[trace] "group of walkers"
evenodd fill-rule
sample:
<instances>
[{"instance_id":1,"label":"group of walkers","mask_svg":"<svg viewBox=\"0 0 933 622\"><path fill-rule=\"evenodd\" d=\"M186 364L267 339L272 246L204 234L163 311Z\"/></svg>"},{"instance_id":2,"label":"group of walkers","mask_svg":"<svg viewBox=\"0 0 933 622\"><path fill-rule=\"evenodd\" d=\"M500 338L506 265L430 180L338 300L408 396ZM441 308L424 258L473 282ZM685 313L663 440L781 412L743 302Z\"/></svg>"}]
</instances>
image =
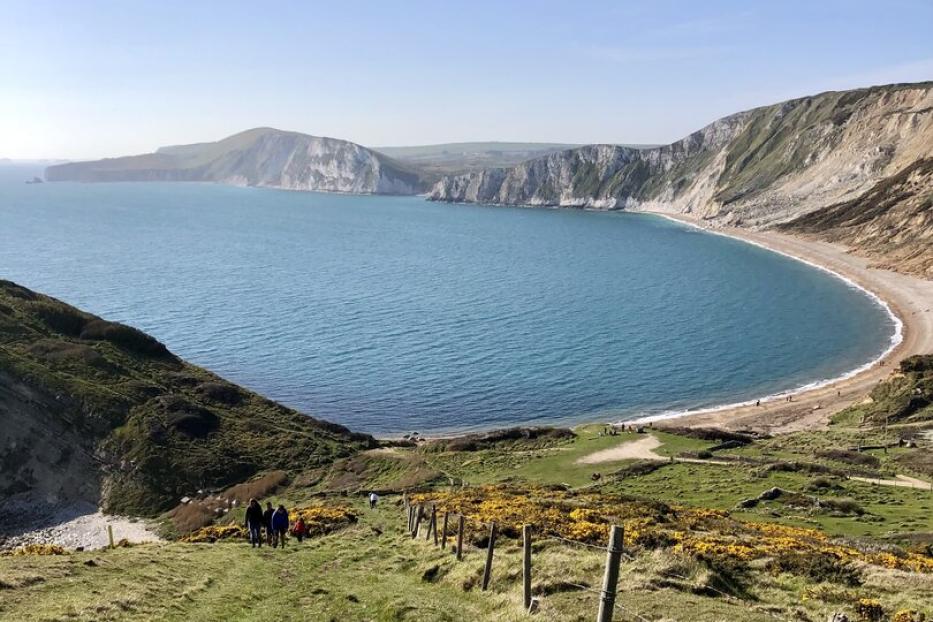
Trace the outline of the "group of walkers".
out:
<instances>
[{"instance_id":1,"label":"group of walkers","mask_svg":"<svg viewBox=\"0 0 933 622\"><path fill-rule=\"evenodd\" d=\"M271 502L267 502L265 511L256 499L252 498L249 502L245 515L245 524L248 530L250 543L253 548L261 548L264 540L267 546L285 548L286 540L290 525L289 515L285 506L280 504L277 509L273 509ZM308 529L303 519L300 515L291 527L291 533L300 543L308 534ZM369 504L371 509L375 509L378 499L377 493L373 492L369 494Z\"/></svg>"},{"instance_id":2,"label":"group of walkers","mask_svg":"<svg viewBox=\"0 0 933 622\"><path fill-rule=\"evenodd\" d=\"M277 509L273 509L272 503L267 502L265 511L256 499L250 499L245 516L245 523L249 533L250 542L252 547L261 547L264 541L268 546L284 548L285 546L290 524L288 512L284 505L279 505ZM298 517L291 529L293 535L301 542L307 533L307 528L302 517Z\"/></svg>"}]
</instances>

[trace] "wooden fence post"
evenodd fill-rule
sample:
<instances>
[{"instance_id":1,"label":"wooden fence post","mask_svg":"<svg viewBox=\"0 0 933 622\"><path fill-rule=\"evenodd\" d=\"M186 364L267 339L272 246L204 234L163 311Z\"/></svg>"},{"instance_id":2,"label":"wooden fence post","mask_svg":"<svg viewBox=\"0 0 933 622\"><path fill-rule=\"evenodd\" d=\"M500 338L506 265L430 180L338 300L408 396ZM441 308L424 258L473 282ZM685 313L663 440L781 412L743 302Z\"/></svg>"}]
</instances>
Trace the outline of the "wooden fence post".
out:
<instances>
[{"instance_id":1,"label":"wooden fence post","mask_svg":"<svg viewBox=\"0 0 933 622\"><path fill-rule=\"evenodd\" d=\"M431 539L432 531L436 531L436 506L432 506L431 514L426 532L425 540L428 541Z\"/></svg>"},{"instance_id":2,"label":"wooden fence post","mask_svg":"<svg viewBox=\"0 0 933 622\"><path fill-rule=\"evenodd\" d=\"M431 521L434 540L434 545L438 546L439 542L438 539L437 526L437 522L436 505L432 509L432 517Z\"/></svg>"},{"instance_id":3,"label":"wooden fence post","mask_svg":"<svg viewBox=\"0 0 933 622\"><path fill-rule=\"evenodd\" d=\"M463 542L465 522L464 516L461 514L459 518L457 541L457 547L456 556L458 561L461 561L463 557Z\"/></svg>"},{"instance_id":4,"label":"wooden fence post","mask_svg":"<svg viewBox=\"0 0 933 622\"><path fill-rule=\"evenodd\" d=\"M113 529L112 525L108 524L107 529L108 532L109 546L111 549L115 548Z\"/></svg>"},{"instance_id":5,"label":"wooden fence post","mask_svg":"<svg viewBox=\"0 0 933 622\"><path fill-rule=\"evenodd\" d=\"M446 549L447 536L448 532L448 524L449 512L445 511L443 518L442 538L441 542L441 546L442 550Z\"/></svg>"},{"instance_id":6,"label":"wooden fence post","mask_svg":"<svg viewBox=\"0 0 933 622\"><path fill-rule=\"evenodd\" d=\"M423 506L419 505L417 509L414 529L412 531L412 539L415 539L417 537L420 530L420 527L423 516Z\"/></svg>"},{"instance_id":7,"label":"wooden fence post","mask_svg":"<svg viewBox=\"0 0 933 622\"><path fill-rule=\"evenodd\" d=\"M407 531L410 534L413 528L414 514L414 506L408 506L407 511L408 518Z\"/></svg>"},{"instance_id":8,"label":"wooden fence post","mask_svg":"<svg viewBox=\"0 0 933 622\"><path fill-rule=\"evenodd\" d=\"M523 541L523 606L525 611L529 610L531 603L531 589L532 585L531 568L531 546L532 542L531 525L525 524L522 529Z\"/></svg>"},{"instance_id":9,"label":"wooden fence post","mask_svg":"<svg viewBox=\"0 0 933 622\"><path fill-rule=\"evenodd\" d=\"M610 534L603 585L598 613L597 622L612 622L614 610L621 557L623 550L623 527L612 525Z\"/></svg>"},{"instance_id":10,"label":"wooden fence post","mask_svg":"<svg viewBox=\"0 0 933 622\"><path fill-rule=\"evenodd\" d=\"M482 591L486 591L490 582L494 550L497 527L495 522L491 522L489 536L488 544L482 584Z\"/></svg>"}]
</instances>

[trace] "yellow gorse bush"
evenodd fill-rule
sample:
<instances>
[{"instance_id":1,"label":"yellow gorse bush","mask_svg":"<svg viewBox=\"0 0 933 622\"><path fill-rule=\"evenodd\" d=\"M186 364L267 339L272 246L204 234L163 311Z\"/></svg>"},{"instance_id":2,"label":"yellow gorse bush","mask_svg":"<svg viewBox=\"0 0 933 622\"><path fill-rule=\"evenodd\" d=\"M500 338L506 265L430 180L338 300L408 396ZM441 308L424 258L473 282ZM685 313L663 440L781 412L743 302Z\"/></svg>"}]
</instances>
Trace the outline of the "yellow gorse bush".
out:
<instances>
[{"instance_id":1,"label":"yellow gorse bush","mask_svg":"<svg viewBox=\"0 0 933 622\"><path fill-rule=\"evenodd\" d=\"M212 525L204 527L181 538L180 542L193 543L215 542L221 540L235 538L248 538L248 533L245 527L233 524L226 525Z\"/></svg>"},{"instance_id":2,"label":"yellow gorse bush","mask_svg":"<svg viewBox=\"0 0 933 622\"><path fill-rule=\"evenodd\" d=\"M299 517L304 520L309 536L318 536L327 534L357 522L359 514L353 509L346 506L332 506L314 505L294 509L289 514L289 521L293 526Z\"/></svg>"},{"instance_id":3,"label":"yellow gorse bush","mask_svg":"<svg viewBox=\"0 0 933 622\"><path fill-rule=\"evenodd\" d=\"M307 537L324 535L345 527L358 521L358 514L354 509L344 506L311 505L293 509L289 514L289 521L293 527L299 516L303 518L307 529ZM207 526L180 538L180 542L193 543L216 542L221 540L234 539L247 539L249 534L244 525L232 524Z\"/></svg>"},{"instance_id":4,"label":"yellow gorse bush","mask_svg":"<svg viewBox=\"0 0 933 622\"><path fill-rule=\"evenodd\" d=\"M48 544L30 544L10 550L0 552L1 556L20 556L43 555L63 555L67 554L66 549L58 545Z\"/></svg>"},{"instance_id":5,"label":"yellow gorse bush","mask_svg":"<svg viewBox=\"0 0 933 622\"><path fill-rule=\"evenodd\" d=\"M439 510L463 514L473 525L495 521L504 535L516 535L524 524L531 524L541 536L551 535L591 544L606 544L611 524L623 525L625 546L650 549L671 548L697 557L726 558L741 561L778 557L788 553L831 556L842 562L859 561L894 569L926 573L933 572L933 558L919 554L863 551L853 546L836 543L820 530L769 523L745 522L732 518L727 511L703 508L686 508L604 494L548 488L531 488L519 490L505 486L486 486L453 491L415 494L410 498L413 504L436 505Z\"/></svg>"}]
</instances>

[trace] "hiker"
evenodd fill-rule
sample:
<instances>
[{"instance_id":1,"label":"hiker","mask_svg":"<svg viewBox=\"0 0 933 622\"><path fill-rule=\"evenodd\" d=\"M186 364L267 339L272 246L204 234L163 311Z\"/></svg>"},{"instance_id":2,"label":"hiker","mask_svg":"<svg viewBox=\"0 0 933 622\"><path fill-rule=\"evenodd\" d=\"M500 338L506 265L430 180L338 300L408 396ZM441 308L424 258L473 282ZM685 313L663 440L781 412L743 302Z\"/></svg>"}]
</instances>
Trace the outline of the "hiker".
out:
<instances>
[{"instance_id":1,"label":"hiker","mask_svg":"<svg viewBox=\"0 0 933 622\"><path fill-rule=\"evenodd\" d=\"M303 518L299 516L292 530L292 534L296 537L299 543L302 542L303 538L308 534L308 530Z\"/></svg>"},{"instance_id":2,"label":"hiker","mask_svg":"<svg viewBox=\"0 0 933 622\"><path fill-rule=\"evenodd\" d=\"M267 502L267 506L265 511L263 514L263 524L266 534L266 541L269 546L273 546L273 536L272 519L274 512L271 502Z\"/></svg>"},{"instance_id":3,"label":"hiker","mask_svg":"<svg viewBox=\"0 0 933 622\"><path fill-rule=\"evenodd\" d=\"M370 509L375 509L378 501L378 496L375 492L371 492L369 496L369 501Z\"/></svg>"},{"instance_id":4,"label":"hiker","mask_svg":"<svg viewBox=\"0 0 933 622\"><path fill-rule=\"evenodd\" d=\"M271 525L273 533L273 549L279 544L283 549L285 546L286 535L289 525L289 520L288 513L284 505L279 505L271 517Z\"/></svg>"},{"instance_id":5,"label":"hiker","mask_svg":"<svg viewBox=\"0 0 933 622\"><path fill-rule=\"evenodd\" d=\"M250 544L254 548L262 546L262 527L264 523L263 518L263 514L261 506L255 499L250 499L245 516L245 523L249 533Z\"/></svg>"}]
</instances>

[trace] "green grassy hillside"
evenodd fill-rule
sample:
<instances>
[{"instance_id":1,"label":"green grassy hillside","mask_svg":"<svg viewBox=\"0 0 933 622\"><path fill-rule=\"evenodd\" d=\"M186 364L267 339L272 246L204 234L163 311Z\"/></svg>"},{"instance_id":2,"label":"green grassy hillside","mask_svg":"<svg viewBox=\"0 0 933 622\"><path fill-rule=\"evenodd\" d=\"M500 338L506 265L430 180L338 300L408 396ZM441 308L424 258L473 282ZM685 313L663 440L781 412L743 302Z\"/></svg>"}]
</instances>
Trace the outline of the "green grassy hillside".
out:
<instances>
[{"instance_id":1,"label":"green grassy hillside","mask_svg":"<svg viewBox=\"0 0 933 622\"><path fill-rule=\"evenodd\" d=\"M172 506L182 496L239 482L265 469L296 471L323 465L373 444L371 437L354 434L340 426L310 418L228 382L173 355L163 344L138 330L94 316L10 282L0 281L0 407L8 423L0 431L0 459L5 477L0 492L7 494L35 489L48 493L70 468L83 471L86 479L96 484L80 492L89 501L98 495L107 509L117 512L151 514Z\"/></svg>"}]
</instances>

